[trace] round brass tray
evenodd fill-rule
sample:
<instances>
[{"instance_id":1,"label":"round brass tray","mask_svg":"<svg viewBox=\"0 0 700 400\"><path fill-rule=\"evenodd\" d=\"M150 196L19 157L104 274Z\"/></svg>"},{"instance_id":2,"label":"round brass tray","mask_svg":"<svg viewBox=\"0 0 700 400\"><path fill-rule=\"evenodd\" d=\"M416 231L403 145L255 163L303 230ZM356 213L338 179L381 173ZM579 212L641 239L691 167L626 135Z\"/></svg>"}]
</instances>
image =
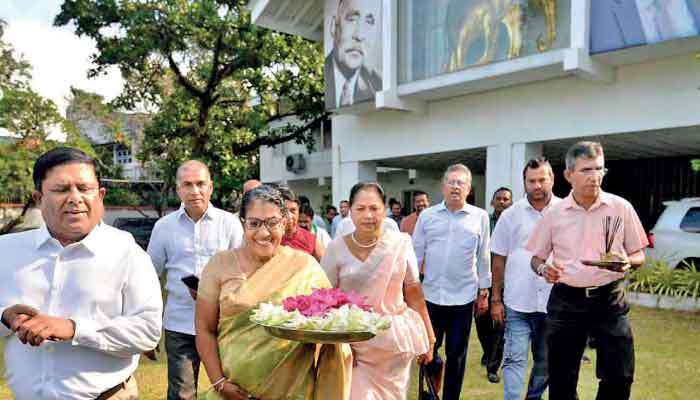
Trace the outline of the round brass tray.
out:
<instances>
[{"instance_id":1,"label":"round brass tray","mask_svg":"<svg viewBox=\"0 0 700 400\"><path fill-rule=\"evenodd\" d=\"M614 271L618 271L628 263L621 261L610 261L598 260L594 261L590 260L582 260L581 263L588 266L594 266L603 269Z\"/></svg>"},{"instance_id":2,"label":"round brass tray","mask_svg":"<svg viewBox=\"0 0 700 400\"><path fill-rule=\"evenodd\" d=\"M332 331L305 330L301 330L258 324L264 327L267 333L273 336L284 339L289 340L307 343L329 344L340 343L350 343L366 341L373 338L375 334L368 331L336 332Z\"/></svg>"}]
</instances>

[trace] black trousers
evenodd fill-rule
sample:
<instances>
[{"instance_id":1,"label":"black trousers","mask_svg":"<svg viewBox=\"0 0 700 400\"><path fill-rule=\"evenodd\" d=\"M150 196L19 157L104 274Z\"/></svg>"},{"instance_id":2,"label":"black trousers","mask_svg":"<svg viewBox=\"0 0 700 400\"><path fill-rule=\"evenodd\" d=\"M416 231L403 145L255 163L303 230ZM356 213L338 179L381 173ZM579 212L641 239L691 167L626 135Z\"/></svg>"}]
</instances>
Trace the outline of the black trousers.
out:
<instances>
[{"instance_id":1,"label":"black trousers","mask_svg":"<svg viewBox=\"0 0 700 400\"><path fill-rule=\"evenodd\" d=\"M482 364L485 364L488 373L497 373L501 366L503 360L504 348L504 325L499 326L494 323L491 316L490 311L491 306L489 301L489 308L486 313L478 317L474 315L477 335L483 351Z\"/></svg>"},{"instance_id":2,"label":"black trousers","mask_svg":"<svg viewBox=\"0 0 700 400\"><path fill-rule=\"evenodd\" d=\"M197 396L197 388L200 363L200 358L196 348L195 336L183 333L165 330L165 343L167 354L168 384L167 400L196 400Z\"/></svg>"},{"instance_id":3,"label":"black trousers","mask_svg":"<svg viewBox=\"0 0 700 400\"><path fill-rule=\"evenodd\" d=\"M635 362L632 331L628 317L629 308L625 300L624 289L621 280L593 290L587 291L581 288L575 288L562 284L554 284L548 303L547 328L547 336L549 375L549 394L551 400L574 400L578 398L576 391L581 360L589 336L595 340L597 353L596 374L599 380L599 385L596 400L626 400L630 398L631 386L633 381Z\"/></svg>"},{"instance_id":4,"label":"black trousers","mask_svg":"<svg viewBox=\"0 0 700 400\"><path fill-rule=\"evenodd\" d=\"M466 368L466 360L468 344L473 315L473 301L465 305L445 306L426 302L428 311L436 338L434 350L434 356L437 360L438 351L445 339L445 371L443 385L443 400L459 400L461 390Z\"/></svg>"}]
</instances>

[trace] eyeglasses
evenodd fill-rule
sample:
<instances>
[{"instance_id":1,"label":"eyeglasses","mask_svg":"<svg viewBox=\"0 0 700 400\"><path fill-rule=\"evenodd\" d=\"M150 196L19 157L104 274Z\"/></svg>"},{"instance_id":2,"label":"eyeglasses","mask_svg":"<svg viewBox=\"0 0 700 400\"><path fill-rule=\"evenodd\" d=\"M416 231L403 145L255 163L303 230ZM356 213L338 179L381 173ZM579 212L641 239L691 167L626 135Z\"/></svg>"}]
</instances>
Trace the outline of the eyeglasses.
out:
<instances>
[{"instance_id":1,"label":"eyeglasses","mask_svg":"<svg viewBox=\"0 0 700 400\"><path fill-rule=\"evenodd\" d=\"M596 167L594 168L590 167L588 168L584 168L578 171L576 171L580 173L587 176L596 175L604 176L608 174L608 169L603 167Z\"/></svg>"},{"instance_id":2,"label":"eyeglasses","mask_svg":"<svg viewBox=\"0 0 700 400\"><path fill-rule=\"evenodd\" d=\"M467 182L466 181L458 180L450 180L445 182L446 184L447 185L453 187L458 187L463 188L467 186Z\"/></svg>"},{"instance_id":3,"label":"eyeglasses","mask_svg":"<svg viewBox=\"0 0 700 400\"><path fill-rule=\"evenodd\" d=\"M264 220L258 218L254 218L245 218L243 221L246 229L252 230L256 230L261 229L263 225L270 231L274 230L281 226L282 220L281 218L273 217Z\"/></svg>"},{"instance_id":4,"label":"eyeglasses","mask_svg":"<svg viewBox=\"0 0 700 400\"><path fill-rule=\"evenodd\" d=\"M199 190L201 192L206 191L209 187L210 183L208 182L203 181L199 182L195 182L197 183L190 182L186 182L178 184L178 188L179 187L186 191L190 192L194 191L195 188Z\"/></svg>"}]
</instances>

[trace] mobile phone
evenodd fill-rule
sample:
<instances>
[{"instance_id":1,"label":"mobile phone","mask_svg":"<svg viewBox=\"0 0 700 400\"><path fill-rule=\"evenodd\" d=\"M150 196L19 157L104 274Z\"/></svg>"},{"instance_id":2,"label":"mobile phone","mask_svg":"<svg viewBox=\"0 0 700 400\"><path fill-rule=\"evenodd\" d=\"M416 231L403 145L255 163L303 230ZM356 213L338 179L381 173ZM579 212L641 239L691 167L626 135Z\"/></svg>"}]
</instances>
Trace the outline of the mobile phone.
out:
<instances>
[{"instance_id":1,"label":"mobile phone","mask_svg":"<svg viewBox=\"0 0 700 400\"><path fill-rule=\"evenodd\" d=\"M190 289L196 291L198 290L199 278L194 275L190 275L182 278L181 279L184 284Z\"/></svg>"}]
</instances>

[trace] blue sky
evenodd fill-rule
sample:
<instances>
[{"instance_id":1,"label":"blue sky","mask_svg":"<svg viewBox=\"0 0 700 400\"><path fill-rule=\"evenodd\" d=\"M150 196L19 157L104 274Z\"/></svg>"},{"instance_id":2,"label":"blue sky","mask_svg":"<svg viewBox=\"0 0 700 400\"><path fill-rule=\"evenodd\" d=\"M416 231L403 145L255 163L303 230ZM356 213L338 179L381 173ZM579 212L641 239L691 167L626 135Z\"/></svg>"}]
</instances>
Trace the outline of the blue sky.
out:
<instances>
[{"instance_id":1,"label":"blue sky","mask_svg":"<svg viewBox=\"0 0 700 400\"><path fill-rule=\"evenodd\" d=\"M42 95L55 101L63 114L67 103L65 98L69 95L70 85L101 94L110 99L117 95L121 89L122 83L118 70L112 71L106 76L91 80L87 79L87 71L91 67L90 56L95 51L94 42L88 39L75 36L71 27L53 28L53 19L60 9L63 0L0 0L0 18L6 20L8 25L4 39L8 42L33 65L32 87Z\"/></svg>"}]
</instances>

